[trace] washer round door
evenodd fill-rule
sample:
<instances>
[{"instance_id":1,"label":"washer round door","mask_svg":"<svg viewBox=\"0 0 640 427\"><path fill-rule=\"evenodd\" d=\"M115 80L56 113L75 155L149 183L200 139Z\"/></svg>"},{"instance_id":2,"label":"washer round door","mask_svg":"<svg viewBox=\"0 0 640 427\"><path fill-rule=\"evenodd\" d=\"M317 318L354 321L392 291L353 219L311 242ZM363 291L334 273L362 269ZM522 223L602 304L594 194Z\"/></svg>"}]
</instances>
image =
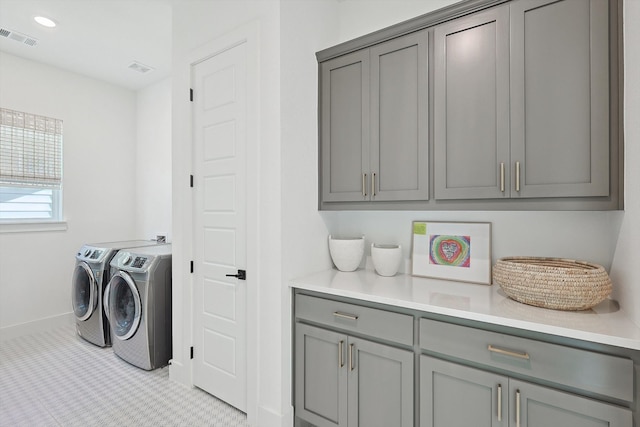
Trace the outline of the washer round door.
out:
<instances>
[{"instance_id":1,"label":"washer round door","mask_svg":"<svg viewBox=\"0 0 640 427\"><path fill-rule=\"evenodd\" d=\"M141 316L141 301L139 292L135 283L128 273L119 270L111 279L109 283L109 316L112 332L120 340L127 340L133 336L139 327Z\"/></svg>"},{"instance_id":2,"label":"washer round door","mask_svg":"<svg viewBox=\"0 0 640 427\"><path fill-rule=\"evenodd\" d=\"M109 301L110 285L110 281L105 288L103 298L103 309L107 319L108 321L110 317L109 314Z\"/></svg>"},{"instance_id":3,"label":"washer round door","mask_svg":"<svg viewBox=\"0 0 640 427\"><path fill-rule=\"evenodd\" d=\"M97 306L99 296L96 281L93 272L87 263L81 262L76 265L73 276L72 283L72 302L74 314L78 320L83 321L87 320L93 313Z\"/></svg>"}]
</instances>

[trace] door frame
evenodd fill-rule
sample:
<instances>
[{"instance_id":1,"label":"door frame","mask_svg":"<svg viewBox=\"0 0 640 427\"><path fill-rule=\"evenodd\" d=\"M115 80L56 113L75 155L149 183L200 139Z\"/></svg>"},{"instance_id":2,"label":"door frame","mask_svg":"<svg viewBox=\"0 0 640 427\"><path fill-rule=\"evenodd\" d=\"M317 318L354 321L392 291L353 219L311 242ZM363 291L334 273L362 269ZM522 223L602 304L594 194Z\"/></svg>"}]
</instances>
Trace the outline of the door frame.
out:
<instances>
[{"instance_id":1,"label":"door frame","mask_svg":"<svg viewBox=\"0 0 640 427\"><path fill-rule=\"evenodd\" d=\"M179 62L179 69L174 73L173 94L179 100L171 102L175 106L181 103L180 112L173 112L172 152L174 156L173 179L173 220L174 234L173 283L173 356L170 373L170 378L193 387L193 364L188 351L193 344L193 293L194 281L188 267L189 261L194 259L194 245L192 220L193 216L194 193L188 186L188 179L193 170L193 106L188 97L188 90L193 87L191 72L193 66L242 43L246 46L247 97L246 184L246 225L247 247L246 338L247 415L249 423L254 423L258 412L258 286L259 268L258 255L260 239L258 203L259 199L260 119L260 27L258 21L254 21L221 35L186 54Z\"/></svg>"}]
</instances>

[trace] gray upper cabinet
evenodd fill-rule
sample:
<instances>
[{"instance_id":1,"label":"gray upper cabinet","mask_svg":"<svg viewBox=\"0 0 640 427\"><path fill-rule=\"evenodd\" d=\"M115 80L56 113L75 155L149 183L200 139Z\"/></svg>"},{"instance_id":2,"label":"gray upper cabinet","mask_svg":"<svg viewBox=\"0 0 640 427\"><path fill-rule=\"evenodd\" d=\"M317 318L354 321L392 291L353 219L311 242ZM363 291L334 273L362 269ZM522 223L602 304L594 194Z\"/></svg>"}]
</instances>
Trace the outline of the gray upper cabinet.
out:
<instances>
[{"instance_id":1,"label":"gray upper cabinet","mask_svg":"<svg viewBox=\"0 0 640 427\"><path fill-rule=\"evenodd\" d=\"M428 72L427 46L428 36L425 30L375 46L370 49L371 65L371 200L380 201L413 200L424 200L428 199Z\"/></svg>"},{"instance_id":2,"label":"gray upper cabinet","mask_svg":"<svg viewBox=\"0 0 640 427\"><path fill-rule=\"evenodd\" d=\"M515 178L511 183L511 197L577 197L609 195L609 18L609 6L607 0L518 0L510 4L511 30L511 168Z\"/></svg>"},{"instance_id":3,"label":"gray upper cabinet","mask_svg":"<svg viewBox=\"0 0 640 427\"><path fill-rule=\"evenodd\" d=\"M362 201L366 196L364 171L369 171L369 134L370 130L369 111L369 50L363 50L346 55L321 64L321 121L322 197L324 201L338 202L343 201Z\"/></svg>"},{"instance_id":4,"label":"gray upper cabinet","mask_svg":"<svg viewBox=\"0 0 640 427\"><path fill-rule=\"evenodd\" d=\"M320 65L319 134L319 209L488 210L607 210L623 208L624 180L622 79L621 0L466 0L324 50L316 53Z\"/></svg>"},{"instance_id":5,"label":"gray upper cabinet","mask_svg":"<svg viewBox=\"0 0 640 427\"><path fill-rule=\"evenodd\" d=\"M446 23L435 28L434 105L435 199L449 199L589 197L609 195L609 118L608 3L602 0L520 0L503 6Z\"/></svg>"},{"instance_id":6,"label":"gray upper cabinet","mask_svg":"<svg viewBox=\"0 0 640 427\"><path fill-rule=\"evenodd\" d=\"M509 8L507 5L445 23L434 29L434 141L435 199L467 199L508 197L509 179L508 170L509 164Z\"/></svg>"},{"instance_id":7,"label":"gray upper cabinet","mask_svg":"<svg viewBox=\"0 0 640 427\"><path fill-rule=\"evenodd\" d=\"M321 202L423 200L428 199L428 36L426 31L421 31L321 63Z\"/></svg>"}]
</instances>

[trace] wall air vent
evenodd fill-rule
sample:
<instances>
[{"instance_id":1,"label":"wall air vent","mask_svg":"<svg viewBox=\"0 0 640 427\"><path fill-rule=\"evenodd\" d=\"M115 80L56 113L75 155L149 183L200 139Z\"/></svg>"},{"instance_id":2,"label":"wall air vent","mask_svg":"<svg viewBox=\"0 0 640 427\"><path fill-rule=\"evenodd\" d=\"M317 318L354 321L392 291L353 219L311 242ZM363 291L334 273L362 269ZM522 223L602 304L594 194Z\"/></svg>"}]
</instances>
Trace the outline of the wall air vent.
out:
<instances>
[{"instance_id":1,"label":"wall air vent","mask_svg":"<svg viewBox=\"0 0 640 427\"><path fill-rule=\"evenodd\" d=\"M136 61L129 65L128 68L143 74L147 73L154 70L154 68L143 64L139 62Z\"/></svg>"},{"instance_id":2,"label":"wall air vent","mask_svg":"<svg viewBox=\"0 0 640 427\"><path fill-rule=\"evenodd\" d=\"M9 39L22 43L28 46L34 47L38 44L38 40L33 37L24 34L5 28L0 28L0 36Z\"/></svg>"}]
</instances>

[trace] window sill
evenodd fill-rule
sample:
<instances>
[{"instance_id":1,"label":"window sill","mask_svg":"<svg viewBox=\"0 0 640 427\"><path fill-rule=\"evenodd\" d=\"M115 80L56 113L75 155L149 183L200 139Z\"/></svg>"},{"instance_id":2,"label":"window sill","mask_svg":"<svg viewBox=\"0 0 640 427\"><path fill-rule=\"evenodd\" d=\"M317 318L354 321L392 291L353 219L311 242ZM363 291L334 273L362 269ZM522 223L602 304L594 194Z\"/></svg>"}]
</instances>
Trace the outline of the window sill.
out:
<instances>
[{"instance_id":1,"label":"window sill","mask_svg":"<svg viewBox=\"0 0 640 427\"><path fill-rule=\"evenodd\" d=\"M68 228L66 221L24 221L19 222L0 222L0 234L5 233L39 232L62 231L66 231Z\"/></svg>"}]
</instances>

